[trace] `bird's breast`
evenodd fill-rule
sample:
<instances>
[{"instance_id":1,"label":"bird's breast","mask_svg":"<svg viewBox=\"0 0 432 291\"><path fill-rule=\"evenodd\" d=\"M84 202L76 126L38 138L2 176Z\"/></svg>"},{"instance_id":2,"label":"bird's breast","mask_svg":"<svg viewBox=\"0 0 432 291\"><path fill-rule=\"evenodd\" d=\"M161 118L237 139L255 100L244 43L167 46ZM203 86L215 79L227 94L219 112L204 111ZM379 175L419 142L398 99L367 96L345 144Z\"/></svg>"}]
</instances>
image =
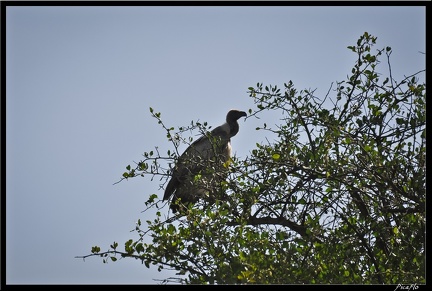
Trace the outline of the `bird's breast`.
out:
<instances>
[{"instance_id":1,"label":"bird's breast","mask_svg":"<svg viewBox=\"0 0 432 291\"><path fill-rule=\"evenodd\" d=\"M231 157L232 151L232 147L230 141L228 141L228 144L227 142L225 153L226 151L226 155L228 158Z\"/></svg>"}]
</instances>

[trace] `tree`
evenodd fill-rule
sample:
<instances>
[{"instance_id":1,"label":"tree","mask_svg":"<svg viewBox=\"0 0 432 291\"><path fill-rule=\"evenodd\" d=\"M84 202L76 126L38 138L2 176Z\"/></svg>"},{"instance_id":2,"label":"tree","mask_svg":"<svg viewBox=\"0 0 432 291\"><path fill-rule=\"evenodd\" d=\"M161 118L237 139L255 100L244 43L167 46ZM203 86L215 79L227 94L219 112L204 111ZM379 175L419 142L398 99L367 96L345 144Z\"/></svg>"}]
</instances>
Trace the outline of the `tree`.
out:
<instances>
[{"instance_id":1,"label":"tree","mask_svg":"<svg viewBox=\"0 0 432 291\"><path fill-rule=\"evenodd\" d=\"M178 270L178 281L187 284L231 284L235 283L280 284L322 283L395 284L425 283L425 158L426 86L417 78L424 70L405 77L400 81L395 80L391 73L390 57L392 50L389 46L372 52L377 38L365 32L354 45L347 48L356 55L356 61L346 81L339 82L324 96L319 98L310 90L297 91L292 82L285 83L282 90L276 86L258 84L247 89L257 108L249 111L249 117L259 117L261 113L269 111L281 117L282 124L271 127L264 123L258 130L263 130L276 137L274 142L257 144L248 157L241 159L233 157L229 167L229 178L214 191L228 193L229 199L210 205L200 202L189 206L186 216L164 219L160 211L161 197L153 193L145 204L150 208L157 211L154 220L143 223L139 219L135 228L137 238L125 242L123 249L115 242L104 252L96 245L89 255L80 257L101 256L105 262L119 258L136 258L149 268L154 265L160 270L166 268ZM177 147L186 140L182 137L184 132L197 128L204 132L209 129L207 125L196 122L177 130L164 124L160 114L151 109L151 113L166 131L168 140L172 142L174 149L164 156L152 151L144 153L144 159L133 168L128 165L123 180L141 176L160 176L164 178L170 174L167 164L178 157ZM386 56L387 74L378 73L379 59Z\"/></svg>"}]
</instances>

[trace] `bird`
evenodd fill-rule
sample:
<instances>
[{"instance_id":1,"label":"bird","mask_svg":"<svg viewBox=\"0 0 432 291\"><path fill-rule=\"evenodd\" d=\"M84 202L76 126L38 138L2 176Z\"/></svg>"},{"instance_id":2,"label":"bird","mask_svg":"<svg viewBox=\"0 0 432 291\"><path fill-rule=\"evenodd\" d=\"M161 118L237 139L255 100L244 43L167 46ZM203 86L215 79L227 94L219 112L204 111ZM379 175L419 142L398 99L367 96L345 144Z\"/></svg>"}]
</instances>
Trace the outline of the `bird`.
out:
<instances>
[{"instance_id":1,"label":"bird","mask_svg":"<svg viewBox=\"0 0 432 291\"><path fill-rule=\"evenodd\" d=\"M214 203L216 199L223 199L223 197L217 197L220 184L228 176L227 167L232 153L231 140L239 131L238 119L247 116L246 112L237 110L230 110L227 114L225 123L204 134L188 146L188 148L181 154L172 170L171 177L165 189L163 200L169 200L171 197L170 208L174 214L185 208L191 203L196 203L200 198L210 203Z\"/></svg>"}]
</instances>

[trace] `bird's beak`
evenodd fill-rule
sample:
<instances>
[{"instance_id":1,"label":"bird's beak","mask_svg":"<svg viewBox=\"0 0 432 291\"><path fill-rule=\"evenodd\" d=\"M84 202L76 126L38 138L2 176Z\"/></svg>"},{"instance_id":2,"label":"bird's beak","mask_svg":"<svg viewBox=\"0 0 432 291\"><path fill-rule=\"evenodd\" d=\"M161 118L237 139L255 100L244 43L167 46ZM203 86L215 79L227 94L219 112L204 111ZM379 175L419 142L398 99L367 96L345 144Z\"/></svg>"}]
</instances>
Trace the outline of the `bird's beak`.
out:
<instances>
[{"instance_id":1,"label":"bird's beak","mask_svg":"<svg viewBox=\"0 0 432 291\"><path fill-rule=\"evenodd\" d=\"M241 117L245 117L244 121L246 121L247 117L247 113L245 112L241 112L241 116L240 114Z\"/></svg>"}]
</instances>

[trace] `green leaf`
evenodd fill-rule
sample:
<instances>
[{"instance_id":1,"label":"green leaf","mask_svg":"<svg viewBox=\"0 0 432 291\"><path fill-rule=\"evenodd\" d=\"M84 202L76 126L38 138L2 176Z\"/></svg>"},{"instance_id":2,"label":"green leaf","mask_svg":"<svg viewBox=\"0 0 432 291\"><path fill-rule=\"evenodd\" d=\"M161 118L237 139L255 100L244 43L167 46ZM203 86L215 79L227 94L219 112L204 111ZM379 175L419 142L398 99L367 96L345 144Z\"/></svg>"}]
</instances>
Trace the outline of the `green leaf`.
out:
<instances>
[{"instance_id":1,"label":"green leaf","mask_svg":"<svg viewBox=\"0 0 432 291\"><path fill-rule=\"evenodd\" d=\"M93 246L91 250L92 251L90 252L95 254L100 252L100 247L96 246Z\"/></svg>"},{"instance_id":2,"label":"green leaf","mask_svg":"<svg viewBox=\"0 0 432 291\"><path fill-rule=\"evenodd\" d=\"M344 271L344 276L347 277L350 275L350 272L347 270Z\"/></svg>"},{"instance_id":3,"label":"green leaf","mask_svg":"<svg viewBox=\"0 0 432 291\"><path fill-rule=\"evenodd\" d=\"M364 149L366 152L370 152L372 149L372 147L368 145L366 145L365 144Z\"/></svg>"},{"instance_id":4,"label":"green leaf","mask_svg":"<svg viewBox=\"0 0 432 291\"><path fill-rule=\"evenodd\" d=\"M303 198L301 198L298 202L298 204L305 205L306 204L306 200Z\"/></svg>"},{"instance_id":5,"label":"green leaf","mask_svg":"<svg viewBox=\"0 0 432 291\"><path fill-rule=\"evenodd\" d=\"M145 251L144 250L143 244L142 243L138 243L135 248L138 253Z\"/></svg>"},{"instance_id":6,"label":"green leaf","mask_svg":"<svg viewBox=\"0 0 432 291\"><path fill-rule=\"evenodd\" d=\"M280 159L280 154L275 153L275 154L272 155L273 160L277 161L278 160Z\"/></svg>"}]
</instances>

